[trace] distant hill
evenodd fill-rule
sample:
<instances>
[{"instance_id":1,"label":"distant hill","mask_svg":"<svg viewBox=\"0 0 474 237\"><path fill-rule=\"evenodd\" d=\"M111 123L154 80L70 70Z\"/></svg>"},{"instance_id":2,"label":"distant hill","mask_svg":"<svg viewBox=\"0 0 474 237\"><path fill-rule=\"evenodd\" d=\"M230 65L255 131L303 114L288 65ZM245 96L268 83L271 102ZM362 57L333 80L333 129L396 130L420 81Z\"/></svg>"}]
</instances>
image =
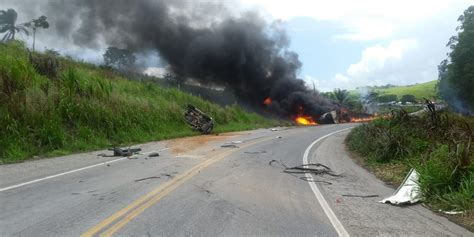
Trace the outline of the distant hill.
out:
<instances>
[{"instance_id":1,"label":"distant hill","mask_svg":"<svg viewBox=\"0 0 474 237\"><path fill-rule=\"evenodd\" d=\"M404 95L410 94L415 96L417 100L422 100L423 98L427 98L433 100L437 99L437 92L436 88L437 80L433 80L428 82L405 86L391 86L387 88L368 87L369 90L379 93L380 97L382 95L395 94L400 99ZM354 90L349 93L353 96L359 94L358 90Z\"/></svg>"},{"instance_id":2,"label":"distant hill","mask_svg":"<svg viewBox=\"0 0 474 237\"><path fill-rule=\"evenodd\" d=\"M427 98L433 100L438 97L437 96L437 92L436 87L437 80L433 80L435 81L429 81L429 82L412 85L406 86L400 86L392 87L384 89L375 89L373 90L381 95L392 94L393 94L397 95L399 99L404 95L410 94L415 96L417 100L422 100L423 98Z\"/></svg>"}]
</instances>

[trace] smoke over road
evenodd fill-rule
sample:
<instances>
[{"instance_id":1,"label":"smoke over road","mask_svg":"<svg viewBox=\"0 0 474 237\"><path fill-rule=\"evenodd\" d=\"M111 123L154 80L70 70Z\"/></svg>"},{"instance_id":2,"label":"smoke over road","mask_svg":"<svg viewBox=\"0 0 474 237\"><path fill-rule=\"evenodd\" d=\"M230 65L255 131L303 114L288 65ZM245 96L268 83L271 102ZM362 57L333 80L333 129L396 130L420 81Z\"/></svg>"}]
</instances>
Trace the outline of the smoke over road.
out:
<instances>
[{"instance_id":1,"label":"smoke over road","mask_svg":"<svg viewBox=\"0 0 474 237\"><path fill-rule=\"evenodd\" d=\"M243 102L262 109L266 109L283 116L289 116L301 113L316 116L333 109L333 105L318 94L307 90L303 81L297 78L298 71L302 65L296 53L288 50L289 40L278 23L267 24L258 14L250 12L235 15L229 14L225 6L218 3L180 0L166 1L142 0L138 1L120 0L84 0L80 1L52 1L40 4L37 11L48 16L58 37L68 37L74 44L82 47L93 48L104 42L108 45L131 49L137 52L145 52L156 50L175 75L184 78L191 78L203 84L210 84L224 86L231 89ZM271 98L271 103L263 104L265 98Z\"/></svg>"}]
</instances>

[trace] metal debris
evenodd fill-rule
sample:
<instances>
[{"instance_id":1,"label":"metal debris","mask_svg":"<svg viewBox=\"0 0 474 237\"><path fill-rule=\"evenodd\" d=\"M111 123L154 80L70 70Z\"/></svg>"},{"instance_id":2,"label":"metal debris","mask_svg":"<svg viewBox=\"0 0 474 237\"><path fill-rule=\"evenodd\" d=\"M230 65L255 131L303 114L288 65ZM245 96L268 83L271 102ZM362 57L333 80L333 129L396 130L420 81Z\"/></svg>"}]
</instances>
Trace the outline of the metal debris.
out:
<instances>
[{"instance_id":1,"label":"metal debris","mask_svg":"<svg viewBox=\"0 0 474 237\"><path fill-rule=\"evenodd\" d=\"M332 183L327 181L319 180L315 180L313 177L309 178L305 176L298 178L304 181L318 183L323 183L327 184L332 185Z\"/></svg>"},{"instance_id":2,"label":"metal debris","mask_svg":"<svg viewBox=\"0 0 474 237\"><path fill-rule=\"evenodd\" d=\"M221 145L221 147L226 148L239 148L237 145L233 144L223 144L225 145Z\"/></svg>"},{"instance_id":3,"label":"metal debris","mask_svg":"<svg viewBox=\"0 0 474 237\"><path fill-rule=\"evenodd\" d=\"M338 174L336 174L328 167L319 163L312 163L300 165L299 166L289 167L282 162L280 161L275 160L271 160L268 165L272 166L275 162L284 168L283 172L285 173L294 174L302 174L309 173L317 175L327 175L335 177L342 177L342 175ZM301 180L316 182L315 180L309 180L305 178Z\"/></svg>"},{"instance_id":4,"label":"metal debris","mask_svg":"<svg viewBox=\"0 0 474 237\"><path fill-rule=\"evenodd\" d=\"M375 194L373 195L358 195L346 194L341 195L344 197L354 197L367 198L378 197L380 196Z\"/></svg>"},{"instance_id":5,"label":"metal debris","mask_svg":"<svg viewBox=\"0 0 474 237\"><path fill-rule=\"evenodd\" d=\"M214 126L214 120L203 112L198 109L192 105L187 105L187 107L183 115L186 122L196 130L202 133L203 134L210 134Z\"/></svg>"},{"instance_id":6,"label":"metal debris","mask_svg":"<svg viewBox=\"0 0 474 237\"><path fill-rule=\"evenodd\" d=\"M109 157L126 157L134 155L134 154L138 154L141 150L141 148L122 148L114 147L107 150L115 152L112 154L114 155L108 155L104 153L101 153L96 156Z\"/></svg>"},{"instance_id":7,"label":"metal debris","mask_svg":"<svg viewBox=\"0 0 474 237\"><path fill-rule=\"evenodd\" d=\"M396 205L413 204L419 202L421 199L421 194L419 189L418 180L418 174L415 169L411 169L405 179L393 195L380 201L382 203L388 203Z\"/></svg>"},{"instance_id":8,"label":"metal debris","mask_svg":"<svg viewBox=\"0 0 474 237\"><path fill-rule=\"evenodd\" d=\"M335 177L341 177L341 175L340 174L336 174L328 167L319 163L308 163L310 164L305 164L298 166L285 168L284 172L287 173L299 174L302 173L309 173L317 175L322 175L326 174Z\"/></svg>"},{"instance_id":9,"label":"metal debris","mask_svg":"<svg viewBox=\"0 0 474 237\"><path fill-rule=\"evenodd\" d=\"M159 179L162 177L158 176L152 176L148 177L135 180L133 181L138 182L150 179Z\"/></svg>"},{"instance_id":10,"label":"metal debris","mask_svg":"<svg viewBox=\"0 0 474 237\"><path fill-rule=\"evenodd\" d=\"M243 153L250 154L257 154L266 153L266 151L247 151Z\"/></svg>"}]
</instances>

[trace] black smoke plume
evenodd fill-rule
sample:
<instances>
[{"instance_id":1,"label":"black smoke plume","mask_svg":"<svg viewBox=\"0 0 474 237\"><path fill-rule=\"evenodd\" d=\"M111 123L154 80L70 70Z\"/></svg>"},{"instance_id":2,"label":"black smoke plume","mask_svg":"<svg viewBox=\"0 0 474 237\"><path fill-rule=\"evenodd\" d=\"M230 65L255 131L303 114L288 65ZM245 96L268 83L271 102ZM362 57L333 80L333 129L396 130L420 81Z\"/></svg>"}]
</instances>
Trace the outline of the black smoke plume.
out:
<instances>
[{"instance_id":1,"label":"black smoke plume","mask_svg":"<svg viewBox=\"0 0 474 237\"><path fill-rule=\"evenodd\" d=\"M305 113L316 117L332 109L333 105L315 92L307 90L303 81L297 78L297 74L302 65L297 54L288 50L289 41L285 33L277 23L268 24L256 13L243 13L238 16L231 16L225 6L218 3L181 0L165 1L141 0L137 1L123 0L82 0L80 1L53 1L46 5L48 14L58 14L63 17L56 17L53 23L59 36L70 37L75 44L86 47L95 47L105 41L107 45L130 49L138 52L157 51L162 59L166 61L174 74L183 78L191 78L205 84L225 86L244 102L260 109L267 109L283 116L290 116L301 112L301 106ZM273 102L269 105L264 105L263 100L269 96Z\"/></svg>"}]
</instances>

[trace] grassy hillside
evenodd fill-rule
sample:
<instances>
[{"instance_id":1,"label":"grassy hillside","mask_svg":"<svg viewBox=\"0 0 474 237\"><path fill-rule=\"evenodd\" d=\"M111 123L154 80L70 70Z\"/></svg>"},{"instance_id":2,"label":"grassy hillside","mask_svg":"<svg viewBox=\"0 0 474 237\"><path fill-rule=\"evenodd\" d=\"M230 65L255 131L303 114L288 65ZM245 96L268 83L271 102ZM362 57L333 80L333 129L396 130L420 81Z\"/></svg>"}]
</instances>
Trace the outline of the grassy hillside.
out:
<instances>
[{"instance_id":1,"label":"grassy hillside","mask_svg":"<svg viewBox=\"0 0 474 237\"><path fill-rule=\"evenodd\" d=\"M197 134L182 120L182 112L185 105L189 103L210 114L216 121L215 132L223 132L273 126L280 122L266 119L256 114L246 112L236 105L223 107L182 92L176 89L166 89L149 82L141 82L128 80L109 69L102 69L94 65L77 62L63 58L57 58L59 65L56 75L44 76L45 72L40 75L30 62L27 51L19 41L0 45L0 163L16 162L35 156L49 156L108 147L115 145L123 145ZM47 58L47 56L38 54L35 58Z\"/></svg>"},{"instance_id":2,"label":"grassy hillside","mask_svg":"<svg viewBox=\"0 0 474 237\"><path fill-rule=\"evenodd\" d=\"M412 85L406 86L402 86L392 87L384 89L375 89L373 90L381 95L394 94L400 99L403 95L405 95L410 94L415 96L417 100L421 100L424 98L432 99L436 98L437 91L436 90L436 85L437 81L436 80L428 82Z\"/></svg>"}]
</instances>

